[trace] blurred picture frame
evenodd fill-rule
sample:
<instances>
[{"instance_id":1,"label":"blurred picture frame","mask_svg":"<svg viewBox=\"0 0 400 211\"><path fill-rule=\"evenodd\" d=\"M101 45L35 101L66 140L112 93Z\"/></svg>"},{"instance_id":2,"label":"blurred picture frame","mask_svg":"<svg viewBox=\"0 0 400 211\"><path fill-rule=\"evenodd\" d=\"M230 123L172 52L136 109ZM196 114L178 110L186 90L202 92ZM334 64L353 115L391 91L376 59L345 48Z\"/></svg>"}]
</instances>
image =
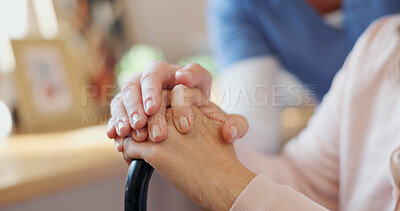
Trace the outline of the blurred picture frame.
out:
<instances>
[{"instance_id":1,"label":"blurred picture frame","mask_svg":"<svg viewBox=\"0 0 400 211\"><path fill-rule=\"evenodd\" d=\"M17 119L17 132L24 133L51 132L71 129L79 127L79 118L81 114L80 107L80 99L79 86L76 82L79 75L73 65L72 59L63 40L12 40L12 46L16 62L15 77L18 90Z\"/></svg>"}]
</instances>

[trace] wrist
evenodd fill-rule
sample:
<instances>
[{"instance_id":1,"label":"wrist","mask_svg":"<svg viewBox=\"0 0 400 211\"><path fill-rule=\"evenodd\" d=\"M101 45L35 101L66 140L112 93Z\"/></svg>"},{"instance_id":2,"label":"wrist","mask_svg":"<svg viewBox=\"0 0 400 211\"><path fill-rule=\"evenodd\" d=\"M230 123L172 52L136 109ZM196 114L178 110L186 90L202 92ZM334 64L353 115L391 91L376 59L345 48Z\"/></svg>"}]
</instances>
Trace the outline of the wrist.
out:
<instances>
[{"instance_id":1,"label":"wrist","mask_svg":"<svg viewBox=\"0 0 400 211\"><path fill-rule=\"evenodd\" d=\"M224 176L220 181L218 187L217 186L218 191L215 191L215 196L212 197L212 201L211 206L212 210L229 210L240 194L247 186L256 176L256 174L252 172L241 164L242 163L238 162L233 168L228 168L224 169L226 170Z\"/></svg>"}]
</instances>

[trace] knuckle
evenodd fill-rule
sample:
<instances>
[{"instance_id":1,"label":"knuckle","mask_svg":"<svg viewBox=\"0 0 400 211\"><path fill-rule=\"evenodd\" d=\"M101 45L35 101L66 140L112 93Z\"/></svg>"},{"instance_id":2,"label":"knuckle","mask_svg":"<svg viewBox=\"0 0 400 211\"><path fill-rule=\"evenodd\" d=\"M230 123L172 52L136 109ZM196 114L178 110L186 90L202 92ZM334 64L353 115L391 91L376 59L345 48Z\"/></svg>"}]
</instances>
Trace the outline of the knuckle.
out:
<instances>
[{"instance_id":1,"label":"knuckle","mask_svg":"<svg viewBox=\"0 0 400 211\"><path fill-rule=\"evenodd\" d=\"M157 113L153 115L149 118L148 123L152 125L157 123L161 123L163 120L164 118L165 120L165 115L160 113Z\"/></svg>"},{"instance_id":2,"label":"knuckle","mask_svg":"<svg viewBox=\"0 0 400 211\"><path fill-rule=\"evenodd\" d=\"M191 63L186 66L191 69L196 69L194 70L199 69L204 69L200 64L196 63Z\"/></svg>"},{"instance_id":3,"label":"knuckle","mask_svg":"<svg viewBox=\"0 0 400 211\"><path fill-rule=\"evenodd\" d=\"M151 61L146 65L146 66L144 70L142 75L148 74L156 71L157 70L164 70L164 69L169 67L170 65L167 63L163 61L155 60Z\"/></svg>"},{"instance_id":4,"label":"knuckle","mask_svg":"<svg viewBox=\"0 0 400 211\"><path fill-rule=\"evenodd\" d=\"M135 154L134 150L131 149L133 148L126 148L125 143L124 146L124 150L125 148L124 153L126 159L132 159L136 157Z\"/></svg>"},{"instance_id":5,"label":"knuckle","mask_svg":"<svg viewBox=\"0 0 400 211\"><path fill-rule=\"evenodd\" d=\"M197 63L191 63L186 67L193 73L191 74L199 75L197 76L203 78L203 80L206 84L203 85L210 85L212 80L212 76L210 72L205 69L204 67Z\"/></svg>"},{"instance_id":6,"label":"knuckle","mask_svg":"<svg viewBox=\"0 0 400 211\"><path fill-rule=\"evenodd\" d=\"M135 149L134 145L133 147L133 142L128 138L127 138L123 140L124 153L127 157L134 158L136 154Z\"/></svg>"},{"instance_id":7,"label":"knuckle","mask_svg":"<svg viewBox=\"0 0 400 211\"><path fill-rule=\"evenodd\" d=\"M114 124L114 117L112 117L108 120L107 125L107 127L109 127Z\"/></svg>"},{"instance_id":8,"label":"knuckle","mask_svg":"<svg viewBox=\"0 0 400 211\"><path fill-rule=\"evenodd\" d=\"M120 112L120 113L116 115L116 119L124 122L129 122L129 118L127 113L125 112Z\"/></svg>"},{"instance_id":9,"label":"knuckle","mask_svg":"<svg viewBox=\"0 0 400 211\"><path fill-rule=\"evenodd\" d=\"M121 91L121 92L128 87L133 86L131 85L137 84L138 79L140 79L142 74L143 73L140 73L136 74L128 81L122 86Z\"/></svg>"},{"instance_id":10,"label":"knuckle","mask_svg":"<svg viewBox=\"0 0 400 211\"><path fill-rule=\"evenodd\" d=\"M112 100L110 104L112 109L114 107L115 107L120 104L122 100L121 98L121 94L119 92Z\"/></svg>"},{"instance_id":11,"label":"knuckle","mask_svg":"<svg viewBox=\"0 0 400 211\"><path fill-rule=\"evenodd\" d=\"M152 69L156 67L163 66L165 66L167 63L163 61L158 60L154 60L152 61L151 61L147 64L146 69L149 68L147 69Z\"/></svg>"},{"instance_id":12,"label":"knuckle","mask_svg":"<svg viewBox=\"0 0 400 211\"><path fill-rule=\"evenodd\" d=\"M133 159L137 157L135 151L130 148L128 149L124 152L124 154L126 159Z\"/></svg>"},{"instance_id":13,"label":"knuckle","mask_svg":"<svg viewBox=\"0 0 400 211\"><path fill-rule=\"evenodd\" d=\"M131 114L136 110L138 109L139 100L131 98L127 99L129 100L124 101L125 103L125 108L127 112L127 113Z\"/></svg>"},{"instance_id":14,"label":"knuckle","mask_svg":"<svg viewBox=\"0 0 400 211\"><path fill-rule=\"evenodd\" d=\"M146 152L143 156L143 159L147 160L151 160L152 163L155 164L154 162L158 162L162 160L163 160L162 155L164 154L160 148L156 146L157 147L152 147L148 149L147 154Z\"/></svg>"},{"instance_id":15,"label":"knuckle","mask_svg":"<svg viewBox=\"0 0 400 211\"><path fill-rule=\"evenodd\" d=\"M131 160L128 156L128 154L127 156L125 152L121 152L123 153L121 154L123 159L129 164L130 159Z\"/></svg>"},{"instance_id":16,"label":"knuckle","mask_svg":"<svg viewBox=\"0 0 400 211\"><path fill-rule=\"evenodd\" d=\"M173 93L177 93L184 92L187 88L188 90L188 87L182 84L178 84L180 85L176 85L172 90Z\"/></svg>"},{"instance_id":17,"label":"knuckle","mask_svg":"<svg viewBox=\"0 0 400 211\"><path fill-rule=\"evenodd\" d=\"M203 82L205 82L204 86L205 85L211 85L212 80L212 76L210 72L208 70L204 69L198 74L202 75L200 76L203 77Z\"/></svg>"},{"instance_id":18,"label":"knuckle","mask_svg":"<svg viewBox=\"0 0 400 211\"><path fill-rule=\"evenodd\" d=\"M123 100L124 104L127 109L136 107L140 102L140 97L138 96L134 96L132 90L128 89L127 89L122 93L123 97Z\"/></svg>"},{"instance_id":19,"label":"knuckle","mask_svg":"<svg viewBox=\"0 0 400 211\"><path fill-rule=\"evenodd\" d=\"M150 72L145 72L142 76L140 80L141 84L142 83L148 80L160 80L161 78L158 72L152 71L148 71Z\"/></svg>"},{"instance_id":20,"label":"knuckle","mask_svg":"<svg viewBox=\"0 0 400 211\"><path fill-rule=\"evenodd\" d=\"M205 74L208 80L206 81L210 81L209 82L211 85L212 77L212 76L210 72L204 69Z\"/></svg>"},{"instance_id":21,"label":"knuckle","mask_svg":"<svg viewBox=\"0 0 400 211\"><path fill-rule=\"evenodd\" d=\"M147 87L141 91L144 93L142 94L153 97L157 97L161 95L162 93L162 89L161 91L158 87L150 86L151 87Z\"/></svg>"},{"instance_id":22,"label":"knuckle","mask_svg":"<svg viewBox=\"0 0 400 211\"><path fill-rule=\"evenodd\" d=\"M131 81L126 83L122 86L121 90L121 94L122 93L126 92L133 88L138 88L139 86L138 87L137 83Z\"/></svg>"},{"instance_id":23,"label":"knuckle","mask_svg":"<svg viewBox=\"0 0 400 211\"><path fill-rule=\"evenodd\" d=\"M125 107L132 107L132 108L137 106L140 101L138 98L132 97L125 97L124 100Z\"/></svg>"}]
</instances>

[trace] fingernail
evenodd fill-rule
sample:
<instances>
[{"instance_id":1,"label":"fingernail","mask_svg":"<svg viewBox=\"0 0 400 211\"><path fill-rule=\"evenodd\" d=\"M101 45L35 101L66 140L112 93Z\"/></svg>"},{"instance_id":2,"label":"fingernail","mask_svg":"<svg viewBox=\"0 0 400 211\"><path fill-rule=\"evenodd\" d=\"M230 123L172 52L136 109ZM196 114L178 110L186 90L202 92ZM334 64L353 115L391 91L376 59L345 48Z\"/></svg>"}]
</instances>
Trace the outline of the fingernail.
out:
<instances>
[{"instance_id":1,"label":"fingernail","mask_svg":"<svg viewBox=\"0 0 400 211\"><path fill-rule=\"evenodd\" d=\"M236 138L238 134L238 130L236 126L230 126L229 129L228 128L231 138L231 139L235 139Z\"/></svg>"},{"instance_id":2,"label":"fingernail","mask_svg":"<svg viewBox=\"0 0 400 211\"><path fill-rule=\"evenodd\" d=\"M185 131L189 129L189 123L188 119L184 116L181 116L178 121L179 123L179 125L182 131Z\"/></svg>"},{"instance_id":3,"label":"fingernail","mask_svg":"<svg viewBox=\"0 0 400 211\"><path fill-rule=\"evenodd\" d=\"M133 126L138 122L140 122L138 121L142 118L141 117L139 114L135 113L132 115L132 126Z\"/></svg>"},{"instance_id":4,"label":"fingernail","mask_svg":"<svg viewBox=\"0 0 400 211\"><path fill-rule=\"evenodd\" d=\"M135 123L139 120L140 117L139 114L135 113L132 115L132 122Z\"/></svg>"},{"instance_id":5,"label":"fingernail","mask_svg":"<svg viewBox=\"0 0 400 211\"><path fill-rule=\"evenodd\" d=\"M115 141L115 149L118 153L120 150L119 147L120 149L120 145L119 141Z\"/></svg>"},{"instance_id":6,"label":"fingernail","mask_svg":"<svg viewBox=\"0 0 400 211\"><path fill-rule=\"evenodd\" d=\"M143 130L134 130L132 134L132 138L134 138L136 142L137 141L138 141L141 135L142 137L143 133L141 131Z\"/></svg>"},{"instance_id":7,"label":"fingernail","mask_svg":"<svg viewBox=\"0 0 400 211\"><path fill-rule=\"evenodd\" d=\"M142 135L140 131L142 130L136 130L135 133L136 137L138 138Z\"/></svg>"},{"instance_id":8,"label":"fingernail","mask_svg":"<svg viewBox=\"0 0 400 211\"><path fill-rule=\"evenodd\" d=\"M194 81L194 79L192 75L193 74L188 73L190 72L185 72L183 68L182 71L177 72L180 74L182 74L186 75L187 79L190 81Z\"/></svg>"},{"instance_id":9,"label":"fingernail","mask_svg":"<svg viewBox=\"0 0 400 211\"><path fill-rule=\"evenodd\" d=\"M117 124L117 129L118 131L116 132L120 133L121 129L125 126L125 123L123 121L119 121Z\"/></svg>"},{"instance_id":10,"label":"fingernail","mask_svg":"<svg viewBox=\"0 0 400 211\"><path fill-rule=\"evenodd\" d=\"M147 112L150 108L154 103L154 102L153 98L151 98L147 100L145 106L146 106L146 110Z\"/></svg>"},{"instance_id":11,"label":"fingernail","mask_svg":"<svg viewBox=\"0 0 400 211\"><path fill-rule=\"evenodd\" d=\"M152 137L153 139L160 135L161 130L158 124L154 124L156 125L153 125L152 132Z\"/></svg>"}]
</instances>

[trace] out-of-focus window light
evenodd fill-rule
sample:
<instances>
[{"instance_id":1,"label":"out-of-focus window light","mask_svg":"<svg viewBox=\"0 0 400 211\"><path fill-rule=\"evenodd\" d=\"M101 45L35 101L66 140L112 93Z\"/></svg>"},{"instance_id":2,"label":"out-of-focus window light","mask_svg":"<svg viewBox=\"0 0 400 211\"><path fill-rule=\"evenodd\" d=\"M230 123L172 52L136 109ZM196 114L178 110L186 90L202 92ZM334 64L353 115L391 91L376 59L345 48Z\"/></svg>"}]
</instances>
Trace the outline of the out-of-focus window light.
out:
<instances>
[{"instance_id":1,"label":"out-of-focus window light","mask_svg":"<svg viewBox=\"0 0 400 211\"><path fill-rule=\"evenodd\" d=\"M13 70L15 66L15 61L13 53L11 46L10 39L19 39L23 38L27 35L28 31L28 0L13 0L11 1L0 1L0 72L9 72Z\"/></svg>"},{"instance_id":2,"label":"out-of-focus window light","mask_svg":"<svg viewBox=\"0 0 400 211\"><path fill-rule=\"evenodd\" d=\"M1 115L0 122L0 139L4 138L10 135L12 131L12 118L9 110L6 104L1 101L0 102L0 117Z\"/></svg>"},{"instance_id":3,"label":"out-of-focus window light","mask_svg":"<svg viewBox=\"0 0 400 211\"><path fill-rule=\"evenodd\" d=\"M0 72L4 72L6 73L10 72L14 69L16 64L13 52L11 45L10 39L6 36L1 36L0 34Z\"/></svg>"},{"instance_id":4,"label":"out-of-focus window light","mask_svg":"<svg viewBox=\"0 0 400 211\"><path fill-rule=\"evenodd\" d=\"M45 39L49 39L53 38L57 35L58 31L58 25L54 7L53 2L52 0L33 0L33 4L37 19L40 33Z\"/></svg>"},{"instance_id":5,"label":"out-of-focus window light","mask_svg":"<svg viewBox=\"0 0 400 211\"><path fill-rule=\"evenodd\" d=\"M2 0L4 1L0 1L0 36L4 36L8 37L12 39L19 39L25 37L28 32L28 0L18 0L6 1Z\"/></svg>"}]
</instances>

